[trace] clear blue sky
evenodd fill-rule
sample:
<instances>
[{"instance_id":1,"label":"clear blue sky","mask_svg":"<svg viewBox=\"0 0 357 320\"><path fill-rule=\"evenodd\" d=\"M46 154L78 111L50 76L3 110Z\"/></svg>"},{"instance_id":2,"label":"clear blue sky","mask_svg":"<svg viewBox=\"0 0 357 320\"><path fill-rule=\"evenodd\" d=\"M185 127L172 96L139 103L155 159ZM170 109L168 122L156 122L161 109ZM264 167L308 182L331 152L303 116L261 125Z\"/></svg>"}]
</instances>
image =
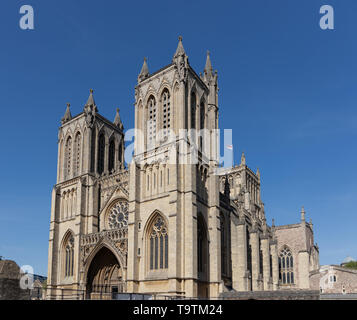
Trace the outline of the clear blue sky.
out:
<instances>
[{"instance_id":1,"label":"clear blue sky","mask_svg":"<svg viewBox=\"0 0 357 320\"><path fill-rule=\"evenodd\" d=\"M1 105L0 146L0 254L21 264L31 264L39 274L47 275L47 263L51 190L56 181L57 131L67 103L71 103L72 115L81 112L91 87L95 90L95 97L100 113L113 120L116 107L120 107L125 128L132 128L134 121L134 87L145 55L151 72L171 62L180 35L192 66L198 73L204 69L206 49L210 50L213 66L219 73L220 128L232 128L236 164L244 150L248 164L254 171L259 166L262 176L262 195L268 221L275 217L276 224L297 223L300 218L299 210L303 204L314 224L315 240L320 246L320 264L340 263L347 255L357 258L356 226L357 164L357 54L356 27L357 0L317 0L175 1L145 1L29 0L23 1L3 0L0 5L0 101ZM33 5L35 12L35 31L24 31L19 28L19 7L24 4ZM319 7L328 3L335 8L335 30L322 31L319 27Z\"/></svg>"}]
</instances>

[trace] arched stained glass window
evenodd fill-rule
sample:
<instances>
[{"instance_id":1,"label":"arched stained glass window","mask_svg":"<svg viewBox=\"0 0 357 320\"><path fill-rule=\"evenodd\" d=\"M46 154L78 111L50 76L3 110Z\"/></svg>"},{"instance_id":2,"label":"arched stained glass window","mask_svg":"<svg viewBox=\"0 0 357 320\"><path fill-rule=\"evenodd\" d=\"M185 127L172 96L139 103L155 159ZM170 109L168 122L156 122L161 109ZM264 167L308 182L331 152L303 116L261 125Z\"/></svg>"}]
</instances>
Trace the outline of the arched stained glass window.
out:
<instances>
[{"instance_id":1,"label":"arched stained glass window","mask_svg":"<svg viewBox=\"0 0 357 320\"><path fill-rule=\"evenodd\" d=\"M164 269L168 269L168 236L167 227L162 217L158 215L155 219L149 231L149 252L150 262L149 264L150 270Z\"/></svg>"},{"instance_id":2,"label":"arched stained glass window","mask_svg":"<svg viewBox=\"0 0 357 320\"><path fill-rule=\"evenodd\" d=\"M280 252L279 255L279 280L280 280L282 284L293 284L294 282L294 273L293 269L294 265L293 256L289 248L285 246Z\"/></svg>"},{"instance_id":3,"label":"arched stained glass window","mask_svg":"<svg viewBox=\"0 0 357 320\"><path fill-rule=\"evenodd\" d=\"M64 275L65 277L69 277L73 276L74 266L74 239L72 235L70 235L67 240L64 247L65 252L64 255L64 263L65 261L64 270Z\"/></svg>"}]
</instances>

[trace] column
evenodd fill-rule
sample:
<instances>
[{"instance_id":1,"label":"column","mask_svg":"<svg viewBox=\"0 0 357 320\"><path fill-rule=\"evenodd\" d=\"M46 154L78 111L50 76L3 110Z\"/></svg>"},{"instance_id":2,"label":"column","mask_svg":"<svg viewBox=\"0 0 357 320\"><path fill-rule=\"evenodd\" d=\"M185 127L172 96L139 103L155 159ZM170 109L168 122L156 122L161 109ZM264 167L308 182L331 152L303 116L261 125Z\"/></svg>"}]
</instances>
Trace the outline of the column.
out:
<instances>
[{"instance_id":1,"label":"column","mask_svg":"<svg viewBox=\"0 0 357 320\"><path fill-rule=\"evenodd\" d=\"M260 262L259 249L259 234L257 229L255 228L254 227L250 234L250 239L252 251L252 291L258 291L260 290L259 281L259 266Z\"/></svg>"},{"instance_id":2,"label":"column","mask_svg":"<svg viewBox=\"0 0 357 320\"><path fill-rule=\"evenodd\" d=\"M277 244L276 240L272 240L270 243L270 246L272 258L272 266L273 280L272 278L273 286L273 290L278 290L279 286L279 270L278 261Z\"/></svg>"},{"instance_id":3,"label":"column","mask_svg":"<svg viewBox=\"0 0 357 320\"><path fill-rule=\"evenodd\" d=\"M267 235L262 235L261 238L261 244L263 255L263 289L266 291L271 289L270 269L270 255L269 240L269 236Z\"/></svg>"},{"instance_id":4,"label":"column","mask_svg":"<svg viewBox=\"0 0 357 320\"><path fill-rule=\"evenodd\" d=\"M238 219L237 225L233 224L235 228L235 234L233 239L233 231L232 233L232 285L234 290L241 291L248 291L249 289L248 283L249 277L247 267L247 257L246 228L245 219ZM233 242L234 237L235 238L235 242Z\"/></svg>"}]
</instances>

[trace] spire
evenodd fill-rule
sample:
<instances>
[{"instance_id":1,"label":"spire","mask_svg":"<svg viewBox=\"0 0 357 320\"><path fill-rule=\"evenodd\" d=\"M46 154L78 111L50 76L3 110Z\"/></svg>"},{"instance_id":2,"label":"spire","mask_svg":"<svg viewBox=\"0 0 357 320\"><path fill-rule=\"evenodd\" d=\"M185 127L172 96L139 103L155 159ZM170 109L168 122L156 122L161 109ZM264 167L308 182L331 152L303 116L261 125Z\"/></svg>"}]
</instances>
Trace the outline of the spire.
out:
<instances>
[{"instance_id":1,"label":"spire","mask_svg":"<svg viewBox=\"0 0 357 320\"><path fill-rule=\"evenodd\" d=\"M241 158L241 165L246 165L246 160L244 152L243 151Z\"/></svg>"},{"instance_id":2,"label":"spire","mask_svg":"<svg viewBox=\"0 0 357 320\"><path fill-rule=\"evenodd\" d=\"M85 118L87 125L91 128L93 125L95 117L96 112L98 112L98 110L94 100L93 93L93 89L90 89L90 94L88 98L86 105L85 103L84 110Z\"/></svg>"},{"instance_id":3,"label":"spire","mask_svg":"<svg viewBox=\"0 0 357 320\"><path fill-rule=\"evenodd\" d=\"M123 129L123 125L120 118L119 112L119 108L117 108L116 111L116 115L114 121L114 125L118 126L122 131Z\"/></svg>"},{"instance_id":4,"label":"spire","mask_svg":"<svg viewBox=\"0 0 357 320\"><path fill-rule=\"evenodd\" d=\"M275 219L273 217L272 222L272 226L274 229L275 225Z\"/></svg>"},{"instance_id":5,"label":"spire","mask_svg":"<svg viewBox=\"0 0 357 320\"><path fill-rule=\"evenodd\" d=\"M62 125L67 122L71 120L72 118L72 116L70 110L70 103L67 103L67 106L65 114L63 118L61 119Z\"/></svg>"},{"instance_id":6,"label":"spire","mask_svg":"<svg viewBox=\"0 0 357 320\"><path fill-rule=\"evenodd\" d=\"M305 212L306 214L304 207L304 205L301 210L301 220L302 222L305 221Z\"/></svg>"},{"instance_id":7,"label":"spire","mask_svg":"<svg viewBox=\"0 0 357 320\"><path fill-rule=\"evenodd\" d=\"M211 76L213 74L213 70L210 57L210 53L207 49L207 55L206 62L205 66L204 71L205 74Z\"/></svg>"},{"instance_id":8,"label":"spire","mask_svg":"<svg viewBox=\"0 0 357 320\"><path fill-rule=\"evenodd\" d=\"M259 182L260 180L260 171L258 167L257 170L256 174L258 178Z\"/></svg>"},{"instance_id":9,"label":"spire","mask_svg":"<svg viewBox=\"0 0 357 320\"><path fill-rule=\"evenodd\" d=\"M144 60L142 68L140 73L138 77L138 82L139 82L143 80L149 76L149 71L147 63L147 59L148 58L144 57Z\"/></svg>"},{"instance_id":10,"label":"spire","mask_svg":"<svg viewBox=\"0 0 357 320\"><path fill-rule=\"evenodd\" d=\"M93 89L90 89L90 94L86 104L88 106L96 106L93 95L93 91L94 93Z\"/></svg>"},{"instance_id":11,"label":"spire","mask_svg":"<svg viewBox=\"0 0 357 320\"><path fill-rule=\"evenodd\" d=\"M182 56L186 55L182 42L182 36L179 36L179 42L175 53L173 59L177 58L178 56Z\"/></svg>"}]
</instances>

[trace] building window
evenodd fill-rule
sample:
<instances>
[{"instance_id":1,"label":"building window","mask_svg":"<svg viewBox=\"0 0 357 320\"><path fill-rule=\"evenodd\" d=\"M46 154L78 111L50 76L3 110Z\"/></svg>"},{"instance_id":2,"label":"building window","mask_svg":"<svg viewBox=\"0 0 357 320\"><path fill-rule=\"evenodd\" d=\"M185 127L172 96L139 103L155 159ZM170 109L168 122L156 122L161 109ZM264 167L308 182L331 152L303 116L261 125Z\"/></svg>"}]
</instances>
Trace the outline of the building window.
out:
<instances>
[{"instance_id":1,"label":"building window","mask_svg":"<svg viewBox=\"0 0 357 320\"><path fill-rule=\"evenodd\" d=\"M149 146L153 146L155 141L156 133L156 124L157 116L156 107L156 103L155 98L151 96L149 99L148 104L148 124L147 128L148 132L147 131L148 140L148 142L147 140Z\"/></svg>"},{"instance_id":2,"label":"building window","mask_svg":"<svg viewBox=\"0 0 357 320\"><path fill-rule=\"evenodd\" d=\"M222 275L227 275L227 241L226 236L227 238L227 232L226 228L224 215L221 213L220 217L220 221L221 241L221 271Z\"/></svg>"},{"instance_id":3,"label":"building window","mask_svg":"<svg viewBox=\"0 0 357 320\"><path fill-rule=\"evenodd\" d=\"M280 251L279 256L279 280L280 280L282 284L293 284L294 282L294 274L293 269L294 265L292 253L288 247L285 247Z\"/></svg>"},{"instance_id":4,"label":"building window","mask_svg":"<svg viewBox=\"0 0 357 320\"><path fill-rule=\"evenodd\" d=\"M199 213L197 221L197 264L199 276L199 278L207 278L203 275L208 271L207 268L208 260L207 262L208 256L208 245L206 228L205 226L204 219L201 213Z\"/></svg>"},{"instance_id":5,"label":"building window","mask_svg":"<svg viewBox=\"0 0 357 320\"><path fill-rule=\"evenodd\" d=\"M104 134L101 134L99 137L98 150L98 167L97 169L99 174L103 173L104 169L104 165L105 149L105 141Z\"/></svg>"},{"instance_id":6,"label":"building window","mask_svg":"<svg viewBox=\"0 0 357 320\"><path fill-rule=\"evenodd\" d=\"M71 277L73 276L74 264L74 240L73 235L70 235L67 240L64 247L65 251L65 266L64 270L65 272L64 276L67 277Z\"/></svg>"},{"instance_id":7,"label":"building window","mask_svg":"<svg viewBox=\"0 0 357 320\"><path fill-rule=\"evenodd\" d=\"M122 229L127 227L128 225L128 205L127 201L118 201L111 209L108 218L108 225L110 229Z\"/></svg>"},{"instance_id":8,"label":"building window","mask_svg":"<svg viewBox=\"0 0 357 320\"><path fill-rule=\"evenodd\" d=\"M162 120L163 136L166 137L171 126L171 110L170 95L168 90L166 88L162 95L163 107L163 111L162 115L163 115Z\"/></svg>"},{"instance_id":9,"label":"building window","mask_svg":"<svg viewBox=\"0 0 357 320\"><path fill-rule=\"evenodd\" d=\"M204 102L201 102L200 107L200 130L203 130L205 125L205 111ZM199 140L200 138L199 144L201 145L199 146L202 153L203 149L203 138L200 134Z\"/></svg>"},{"instance_id":10,"label":"building window","mask_svg":"<svg viewBox=\"0 0 357 320\"><path fill-rule=\"evenodd\" d=\"M263 253L261 245L261 243L259 240L259 270L260 274L263 274Z\"/></svg>"},{"instance_id":11,"label":"building window","mask_svg":"<svg viewBox=\"0 0 357 320\"><path fill-rule=\"evenodd\" d=\"M196 128L196 97L195 93L192 93L191 96L191 128L194 129Z\"/></svg>"},{"instance_id":12,"label":"building window","mask_svg":"<svg viewBox=\"0 0 357 320\"><path fill-rule=\"evenodd\" d=\"M110 174L112 172L114 168L115 158L115 143L112 139L109 145L109 159L108 168Z\"/></svg>"},{"instance_id":13,"label":"building window","mask_svg":"<svg viewBox=\"0 0 357 320\"><path fill-rule=\"evenodd\" d=\"M149 243L150 270L167 269L168 267L168 236L167 227L162 217L161 216L157 216L154 221L150 229L149 238L150 245Z\"/></svg>"},{"instance_id":14,"label":"building window","mask_svg":"<svg viewBox=\"0 0 357 320\"><path fill-rule=\"evenodd\" d=\"M81 144L81 135L79 132L76 134L75 141L75 155L74 172L74 176L76 176L80 174L80 162Z\"/></svg>"},{"instance_id":15,"label":"building window","mask_svg":"<svg viewBox=\"0 0 357 320\"><path fill-rule=\"evenodd\" d=\"M65 178L69 178L71 174L72 158L72 138L70 137L69 136L66 143L65 154Z\"/></svg>"},{"instance_id":16,"label":"building window","mask_svg":"<svg viewBox=\"0 0 357 320\"><path fill-rule=\"evenodd\" d=\"M251 275L252 271L252 251L250 241L250 235L248 226L246 226L246 240L247 258L247 269L250 273Z\"/></svg>"}]
</instances>

